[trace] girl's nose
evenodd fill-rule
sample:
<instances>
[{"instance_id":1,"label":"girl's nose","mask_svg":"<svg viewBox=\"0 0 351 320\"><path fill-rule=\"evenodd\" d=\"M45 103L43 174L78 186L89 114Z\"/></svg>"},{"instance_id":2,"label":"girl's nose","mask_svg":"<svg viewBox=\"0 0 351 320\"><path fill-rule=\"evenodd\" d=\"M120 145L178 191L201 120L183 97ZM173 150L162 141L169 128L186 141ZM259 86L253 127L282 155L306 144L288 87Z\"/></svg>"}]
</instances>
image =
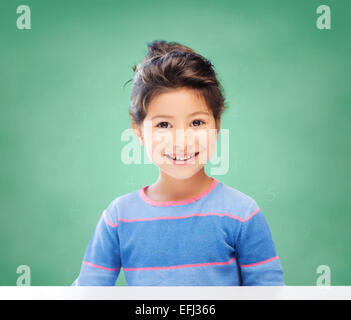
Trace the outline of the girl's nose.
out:
<instances>
[{"instance_id":1,"label":"girl's nose","mask_svg":"<svg viewBox=\"0 0 351 320\"><path fill-rule=\"evenodd\" d=\"M180 147L181 148L185 148L182 146L187 144L188 136L189 133L183 128L178 128L173 132L174 136L173 137L174 145L178 147L179 145Z\"/></svg>"}]
</instances>

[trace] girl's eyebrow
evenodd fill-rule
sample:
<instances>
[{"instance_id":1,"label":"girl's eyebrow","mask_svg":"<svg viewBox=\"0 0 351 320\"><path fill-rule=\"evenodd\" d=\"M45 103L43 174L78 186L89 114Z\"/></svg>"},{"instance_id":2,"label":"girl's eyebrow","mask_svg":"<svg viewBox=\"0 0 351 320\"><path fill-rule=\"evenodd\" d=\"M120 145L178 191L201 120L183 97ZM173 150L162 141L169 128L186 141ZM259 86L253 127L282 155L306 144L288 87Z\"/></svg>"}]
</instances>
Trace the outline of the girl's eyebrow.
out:
<instances>
[{"instance_id":1,"label":"girl's eyebrow","mask_svg":"<svg viewBox=\"0 0 351 320\"><path fill-rule=\"evenodd\" d=\"M157 115L153 117L150 119L152 120L156 118L173 118L173 116L165 115ZM197 112L196 112L189 114L188 118L189 117L199 114L210 115L207 112L199 111Z\"/></svg>"}]
</instances>

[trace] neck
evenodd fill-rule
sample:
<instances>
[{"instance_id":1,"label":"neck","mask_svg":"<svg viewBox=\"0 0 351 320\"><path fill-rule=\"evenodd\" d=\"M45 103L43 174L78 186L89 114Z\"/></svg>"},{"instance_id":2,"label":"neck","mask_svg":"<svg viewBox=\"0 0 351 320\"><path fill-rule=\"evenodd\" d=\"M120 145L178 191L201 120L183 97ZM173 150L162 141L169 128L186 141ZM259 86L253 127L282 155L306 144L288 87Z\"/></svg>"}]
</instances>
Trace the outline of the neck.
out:
<instances>
[{"instance_id":1,"label":"neck","mask_svg":"<svg viewBox=\"0 0 351 320\"><path fill-rule=\"evenodd\" d=\"M176 179L173 177L168 175L161 171L158 180L152 185L148 189L148 194L151 199L157 201L175 201L188 199L198 195L208 189L213 181L210 177L205 174L204 168L192 177L185 179Z\"/></svg>"}]
</instances>

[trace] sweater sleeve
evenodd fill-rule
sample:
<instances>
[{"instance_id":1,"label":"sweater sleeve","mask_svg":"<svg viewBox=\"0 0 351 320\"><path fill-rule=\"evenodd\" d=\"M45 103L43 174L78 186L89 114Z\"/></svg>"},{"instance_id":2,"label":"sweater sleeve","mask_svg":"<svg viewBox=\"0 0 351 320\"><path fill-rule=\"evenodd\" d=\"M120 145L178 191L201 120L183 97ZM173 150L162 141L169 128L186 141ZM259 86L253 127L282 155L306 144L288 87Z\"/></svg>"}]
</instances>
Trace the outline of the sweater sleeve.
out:
<instances>
[{"instance_id":1,"label":"sweater sleeve","mask_svg":"<svg viewBox=\"0 0 351 320\"><path fill-rule=\"evenodd\" d=\"M240 269L241 279L241 286L284 286L283 271L274 243L272 239L272 235L267 221L261 210L253 199L253 201L247 211L246 217L241 223L241 225L237 240L237 256Z\"/></svg>"},{"instance_id":2,"label":"sweater sleeve","mask_svg":"<svg viewBox=\"0 0 351 320\"><path fill-rule=\"evenodd\" d=\"M112 202L107 209L103 211L99 219L92 236L89 242L82 262L79 276L75 280L72 284L72 286L114 286L119 274L121 266L120 249L117 230L118 226L118 219L115 213L115 207Z\"/></svg>"}]
</instances>

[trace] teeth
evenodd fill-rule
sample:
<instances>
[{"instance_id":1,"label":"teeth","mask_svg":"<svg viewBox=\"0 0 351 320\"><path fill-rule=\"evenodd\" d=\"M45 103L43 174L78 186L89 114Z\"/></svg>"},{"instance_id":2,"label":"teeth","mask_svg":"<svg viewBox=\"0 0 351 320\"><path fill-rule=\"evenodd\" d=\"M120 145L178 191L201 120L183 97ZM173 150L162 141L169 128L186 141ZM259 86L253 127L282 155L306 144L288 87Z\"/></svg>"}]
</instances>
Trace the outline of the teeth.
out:
<instances>
[{"instance_id":1,"label":"teeth","mask_svg":"<svg viewBox=\"0 0 351 320\"><path fill-rule=\"evenodd\" d=\"M180 157L176 157L176 160L178 160L182 161L187 160L193 157L194 156L189 156L191 157L184 158Z\"/></svg>"},{"instance_id":2,"label":"teeth","mask_svg":"<svg viewBox=\"0 0 351 320\"><path fill-rule=\"evenodd\" d=\"M194 157L195 155L195 153L185 158L180 156L173 157L169 155L167 155L168 157L174 160L183 161L189 160L190 159Z\"/></svg>"}]
</instances>

